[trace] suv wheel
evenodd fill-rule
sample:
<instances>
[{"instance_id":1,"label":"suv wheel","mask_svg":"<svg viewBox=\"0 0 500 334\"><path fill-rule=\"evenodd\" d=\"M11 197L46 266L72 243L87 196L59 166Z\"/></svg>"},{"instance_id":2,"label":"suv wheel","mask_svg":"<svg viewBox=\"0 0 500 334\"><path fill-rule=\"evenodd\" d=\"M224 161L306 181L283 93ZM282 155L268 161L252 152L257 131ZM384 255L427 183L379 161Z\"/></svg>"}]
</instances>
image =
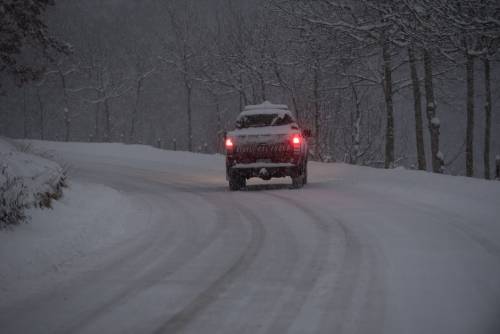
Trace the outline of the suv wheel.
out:
<instances>
[{"instance_id":1,"label":"suv wheel","mask_svg":"<svg viewBox=\"0 0 500 334\"><path fill-rule=\"evenodd\" d=\"M308 173L307 160L304 164L303 173L303 183L305 186L308 182Z\"/></svg>"},{"instance_id":2,"label":"suv wheel","mask_svg":"<svg viewBox=\"0 0 500 334\"><path fill-rule=\"evenodd\" d=\"M232 174L229 180L229 189L232 191L237 191L246 186L246 180L243 176Z\"/></svg>"},{"instance_id":3,"label":"suv wheel","mask_svg":"<svg viewBox=\"0 0 500 334\"><path fill-rule=\"evenodd\" d=\"M304 183L305 185L307 181L306 171L303 165L301 167L297 169L296 174L292 176L292 184L293 188L299 188L303 187Z\"/></svg>"}]
</instances>

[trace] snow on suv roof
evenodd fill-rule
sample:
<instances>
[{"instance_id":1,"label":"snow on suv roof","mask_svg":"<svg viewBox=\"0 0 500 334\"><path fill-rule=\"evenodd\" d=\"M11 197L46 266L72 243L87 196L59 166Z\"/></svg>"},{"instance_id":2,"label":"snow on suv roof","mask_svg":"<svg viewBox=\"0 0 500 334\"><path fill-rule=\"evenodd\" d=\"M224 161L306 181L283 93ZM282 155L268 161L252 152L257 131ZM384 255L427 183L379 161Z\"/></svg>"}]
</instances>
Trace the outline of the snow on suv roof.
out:
<instances>
[{"instance_id":1,"label":"snow on suv roof","mask_svg":"<svg viewBox=\"0 0 500 334\"><path fill-rule=\"evenodd\" d=\"M258 105L247 105L244 109L240 114L238 118L245 116L253 115L266 114L277 114L281 116L286 114L290 115L294 120L295 118L292 112L287 109L289 108L285 105L275 104L270 103L268 100L263 103Z\"/></svg>"},{"instance_id":2,"label":"snow on suv roof","mask_svg":"<svg viewBox=\"0 0 500 334\"><path fill-rule=\"evenodd\" d=\"M249 105L244 108L244 111L256 110L267 109L273 109L288 110L288 108L286 105L278 104L272 104L271 102L267 101L266 101L261 104L255 105Z\"/></svg>"}]
</instances>

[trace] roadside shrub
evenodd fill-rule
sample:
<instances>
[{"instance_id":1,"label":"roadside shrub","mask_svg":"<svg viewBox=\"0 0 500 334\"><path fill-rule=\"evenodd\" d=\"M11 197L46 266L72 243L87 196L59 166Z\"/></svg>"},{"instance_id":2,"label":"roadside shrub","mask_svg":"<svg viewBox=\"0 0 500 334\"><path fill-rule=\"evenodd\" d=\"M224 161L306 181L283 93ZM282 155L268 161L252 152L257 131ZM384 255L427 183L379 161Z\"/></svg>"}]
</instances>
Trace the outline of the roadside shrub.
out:
<instances>
[{"instance_id":1,"label":"roadside shrub","mask_svg":"<svg viewBox=\"0 0 500 334\"><path fill-rule=\"evenodd\" d=\"M67 172L63 171L58 180L54 185L50 187L50 190L45 192L36 194L35 197L35 206L42 208L52 208L52 200L57 200L61 198L63 194L63 188L67 187L66 177L66 173Z\"/></svg>"},{"instance_id":2,"label":"roadside shrub","mask_svg":"<svg viewBox=\"0 0 500 334\"><path fill-rule=\"evenodd\" d=\"M63 188L67 186L66 177L68 170L68 166L61 166L54 162L50 161L49 157L43 157L39 153L34 152L30 144L16 144L13 149L6 145L0 145L0 166L0 229L27 221L29 217L26 210L31 207L40 208L52 208L52 201L61 198L63 193ZM43 152L47 156L50 152Z\"/></svg>"},{"instance_id":3,"label":"roadside shrub","mask_svg":"<svg viewBox=\"0 0 500 334\"><path fill-rule=\"evenodd\" d=\"M18 224L27 220L27 217L24 210L27 208L26 199L26 187L22 182L21 178L15 178L8 176L4 168L2 168L0 176L0 228L4 228L8 226Z\"/></svg>"}]
</instances>

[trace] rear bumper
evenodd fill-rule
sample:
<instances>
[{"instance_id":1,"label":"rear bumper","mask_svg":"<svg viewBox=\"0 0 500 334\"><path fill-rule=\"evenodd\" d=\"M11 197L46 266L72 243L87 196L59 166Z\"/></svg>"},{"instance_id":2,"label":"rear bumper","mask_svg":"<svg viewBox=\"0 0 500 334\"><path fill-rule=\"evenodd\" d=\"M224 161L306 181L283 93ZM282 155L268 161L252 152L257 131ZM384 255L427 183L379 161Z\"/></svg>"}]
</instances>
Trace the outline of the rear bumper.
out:
<instances>
[{"instance_id":1,"label":"rear bumper","mask_svg":"<svg viewBox=\"0 0 500 334\"><path fill-rule=\"evenodd\" d=\"M236 164L232 166L227 166L227 171L226 175L228 180L231 175L238 174L236 175L244 177L247 179L257 177L267 180L273 178L278 178L290 176L295 176L300 169L298 165L291 163L250 163L246 164Z\"/></svg>"},{"instance_id":2,"label":"rear bumper","mask_svg":"<svg viewBox=\"0 0 500 334\"><path fill-rule=\"evenodd\" d=\"M232 175L248 178L259 177L265 180L269 180L270 178L274 178L290 176L294 177L301 172L303 165L307 160L307 154L304 154L304 151L294 150L286 152L263 154L258 152L240 153L232 153L228 152L226 156L226 174L228 181Z\"/></svg>"},{"instance_id":3,"label":"rear bumper","mask_svg":"<svg viewBox=\"0 0 500 334\"><path fill-rule=\"evenodd\" d=\"M256 162L258 163L239 164L235 164L230 168L242 170L243 169L260 169L264 168L268 169L279 168L286 168L295 167L295 165L291 163L264 163Z\"/></svg>"}]
</instances>

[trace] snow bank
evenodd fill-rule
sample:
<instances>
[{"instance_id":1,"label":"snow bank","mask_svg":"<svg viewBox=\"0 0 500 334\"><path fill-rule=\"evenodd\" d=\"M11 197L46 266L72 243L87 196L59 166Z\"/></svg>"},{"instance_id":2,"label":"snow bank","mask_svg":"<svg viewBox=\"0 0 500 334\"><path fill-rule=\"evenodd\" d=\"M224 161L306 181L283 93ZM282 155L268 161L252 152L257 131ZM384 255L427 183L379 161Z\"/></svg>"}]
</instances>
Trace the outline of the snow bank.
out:
<instances>
[{"instance_id":1,"label":"snow bank","mask_svg":"<svg viewBox=\"0 0 500 334\"><path fill-rule=\"evenodd\" d=\"M158 171L171 172L181 171L184 172L197 172L197 176L203 177L209 174L219 173L225 167L223 155L197 154L180 151L168 151L144 145L130 145L118 143L79 143L75 142L67 143L31 140L26 142L30 144L33 150L40 152L44 152L53 156L55 160L69 165L69 168L78 168L78 163L85 163L89 160L106 164L110 164L128 166L132 165ZM204 173L200 175L200 166Z\"/></svg>"},{"instance_id":2,"label":"snow bank","mask_svg":"<svg viewBox=\"0 0 500 334\"><path fill-rule=\"evenodd\" d=\"M63 175L63 170L61 166L55 162L46 159L29 153L19 151L17 147L7 141L0 138L0 163L4 172L0 178L5 178L5 174L12 177L18 177L22 179L27 188L28 193L31 194L31 200L34 200L36 194L52 191L53 189L61 179Z\"/></svg>"},{"instance_id":3,"label":"snow bank","mask_svg":"<svg viewBox=\"0 0 500 334\"><path fill-rule=\"evenodd\" d=\"M15 146L6 140L0 138L0 187L1 191L0 198L0 224L12 224L18 222L24 218L23 209L32 206L50 206L51 199L60 197L62 192L61 188L64 184L64 172L62 167L56 163L35 155L21 151Z\"/></svg>"},{"instance_id":4,"label":"snow bank","mask_svg":"<svg viewBox=\"0 0 500 334\"><path fill-rule=\"evenodd\" d=\"M498 218L500 203L500 186L499 182L459 176L444 175L414 170L407 170L402 168L394 169L379 169L338 163L334 164L328 164L309 162L309 173L310 183L308 187L342 187L347 186L351 189L360 190L363 194L377 198L385 197L405 203L412 203L416 205L438 207L462 217L466 217L475 224L469 224L471 228L480 230L487 235L500 235L500 225Z\"/></svg>"},{"instance_id":5,"label":"snow bank","mask_svg":"<svg viewBox=\"0 0 500 334\"><path fill-rule=\"evenodd\" d=\"M145 212L144 208L131 198L109 187L98 185L76 183L72 182L61 199L54 202L52 209L44 209L30 208L27 213L32 217L30 223L20 225L14 230L6 230L0 231L0 299L10 300L22 295L25 289L37 289L45 277L50 281L51 275L56 275L79 259L105 247L110 246L121 240L129 238L148 226L147 219L149 212Z\"/></svg>"},{"instance_id":6,"label":"snow bank","mask_svg":"<svg viewBox=\"0 0 500 334\"><path fill-rule=\"evenodd\" d=\"M59 188L64 176L63 168L57 163L23 151L23 147L33 152L57 158L57 155L52 156L49 148L44 146L39 147L27 141L10 141L0 139L0 165L5 172L0 181L5 181L14 177L23 184L23 212L30 218L27 224L22 224L13 229L0 229L0 299L13 302L30 290L37 291L67 268L76 268L86 257L143 233L149 226L151 208L140 198L133 197L106 186L72 181L68 182L63 197L51 203L51 209L39 208L40 194L45 194ZM119 145L111 145L112 150L103 145L102 155L109 158ZM83 144L78 151L70 144L66 144L71 151L80 156L85 156ZM141 158L151 158L155 156L154 151L146 154ZM177 156L181 161L184 154L180 152Z\"/></svg>"}]
</instances>

